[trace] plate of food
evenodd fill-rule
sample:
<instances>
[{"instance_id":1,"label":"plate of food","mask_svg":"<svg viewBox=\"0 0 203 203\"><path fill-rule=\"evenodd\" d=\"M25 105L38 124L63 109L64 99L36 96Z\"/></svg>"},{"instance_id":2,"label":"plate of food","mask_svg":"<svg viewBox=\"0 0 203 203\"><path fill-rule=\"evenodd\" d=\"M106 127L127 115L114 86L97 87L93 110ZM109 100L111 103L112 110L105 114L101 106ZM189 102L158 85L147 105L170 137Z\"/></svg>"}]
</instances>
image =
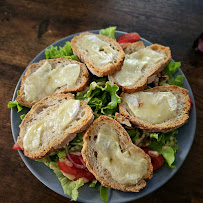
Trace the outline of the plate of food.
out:
<instances>
[{"instance_id":1,"label":"plate of food","mask_svg":"<svg viewBox=\"0 0 203 203\"><path fill-rule=\"evenodd\" d=\"M30 63L19 80L14 93L13 99L8 105L11 110L11 122L13 138L15 143L13 149L17 149L22 159L28 168L41 182L54 191L68 198L82 202L126 202L135 200L145 196L162 186L178 171L188 154L194 138L196 125L196 112L194 98L189 83L180 69L180 62L174 62L171 58L171 51L169 47L152 43L142 38L136 33L127 33L115 30L116 26L105 29L78 33L68 36L54 43L38 54Z\"/></svg>"}]
</instances>

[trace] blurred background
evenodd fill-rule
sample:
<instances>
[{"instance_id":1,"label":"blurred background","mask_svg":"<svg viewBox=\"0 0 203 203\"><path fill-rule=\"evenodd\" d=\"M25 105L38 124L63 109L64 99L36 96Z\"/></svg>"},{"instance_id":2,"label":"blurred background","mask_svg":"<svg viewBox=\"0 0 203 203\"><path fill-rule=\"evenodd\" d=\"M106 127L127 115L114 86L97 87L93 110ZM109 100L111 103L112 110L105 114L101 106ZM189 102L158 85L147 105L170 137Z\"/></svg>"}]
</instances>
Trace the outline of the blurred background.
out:
<instances>
[{"instance_id":1,"label":"blurred background","mask_svg":"<svg viewBox=\"0 0 203 203\"><path fill-rule=\"evenodd\" d=\"M203 119L202 114L203 56L201 52L202 48L202 39L197 39L203 31L203 0L173 0L169 1L165 0L130 0L126 1L118 0L105 0L101 1L95 0L71 1L61 0L57 1L47 0L35 0L31 1L15 0L0 0L0 85L1 91L0 98L3 105L0 127L1 132L0 141L1 156L0 169L0 202L70 202L70 200L57 194L49 189L34 177L24 164L17 152L11 149L14 143L11 132L10 119L10 109L6 109L6 104L11 100L15 87L21 75L26 67L35 56L49 45L62 38L75 33L85 31L105 28L111 26L117 26L117 30L128 32L137 32L142 37L153 43L156 43L170 47L173 59L182 63L181 68L189 82L194 94L197 110L197 126L196 135L190 153L181 168L171 180L158 190L147 196L134 202L203 202L203 193L202 188L203 177L202 173L203 169L202 164L203 159L202 154L202 143Z\"/></svg>"}]
</instances>

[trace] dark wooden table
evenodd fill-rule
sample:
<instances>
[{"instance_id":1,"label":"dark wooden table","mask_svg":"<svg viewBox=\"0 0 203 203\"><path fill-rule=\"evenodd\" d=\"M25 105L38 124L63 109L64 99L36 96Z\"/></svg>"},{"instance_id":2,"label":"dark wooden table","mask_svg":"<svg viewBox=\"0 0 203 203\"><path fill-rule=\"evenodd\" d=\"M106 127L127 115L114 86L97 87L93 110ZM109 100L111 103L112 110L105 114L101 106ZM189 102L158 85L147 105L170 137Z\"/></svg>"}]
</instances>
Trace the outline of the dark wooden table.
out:
<instances>
[{"instance_id":1,"label":"dark wooden table","mask_svg":"<svg viewBox=\"0 0 203 203\"><path fill-rule=\"evenodd\" d=\"M30 61L42 50L52 43L68 35L82 31L105 28L111 25L116 25L118 30L129 32L138 32L142 37L147 39L152 42L170 46L174 60L182 62L182 69L190 84L195 98L197 110L197 126L196 135L190 153L181 168L173 178L161 188L149 195L135 202L203 202L203 194L202 187L203 178L202 173L203 169L202 145L203 120L202 111L203 59L202 55L195 54L192 48L193 42L203 30L203 0L197 0L153 1L145 0L133 1L135 0L87 1L70 0L68 1L42 1L38 0L32 1L26 1L18 0L9 1L0 0L0 7L0 96L2 108L0 119L0 128L1 132L0 141L0 202L69 202L71 201L52 191L35 178L27 168L16 151L12 150L13 140L11 132L10 117L10 109L5 108L11 98L19 78Z\"/></svg>"}]
</instances>

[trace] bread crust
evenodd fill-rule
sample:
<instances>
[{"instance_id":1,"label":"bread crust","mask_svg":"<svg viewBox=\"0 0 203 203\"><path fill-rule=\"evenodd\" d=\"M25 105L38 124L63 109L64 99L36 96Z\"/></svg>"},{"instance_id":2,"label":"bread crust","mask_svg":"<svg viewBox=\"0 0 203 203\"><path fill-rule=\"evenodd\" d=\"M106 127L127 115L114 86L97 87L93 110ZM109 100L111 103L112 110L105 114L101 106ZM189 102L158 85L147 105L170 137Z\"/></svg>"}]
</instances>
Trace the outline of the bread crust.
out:
<instances>
[{"instance_id":1,"label":"bread crust","mask_svg":"<svg viewBox=\"0 0 203 203\"><path fill-rule=\"evenodd\" d=\"M40 62L31 64L27 69L25 74L22 78L21 82L20 95L17 96L16 100L21 104L24 106L31 108L37 101L31 101L33 102L27 101L26 101L24 89L24 85L26 78L36 71L38 69L47 61L52 64L55 63L63 63L74 64L78 64L81 68L80 74L75 86L70 88L63 86L55 90L56 91L52 94L59 93L75 93L81 91L85 89L89 82L89 73L85 65L84 64L74 60L63 58L57 58L55 59L49 59L41 60Z\"/></svg>"},{"instance_id":2,"label":"bread crust","mask_svg":"<svg viewBox=\"0 0 203 203\"><path fill-rule=\"evenodd\" d=\"M155 66L154 67L148 74L141 78L138 83L132 86L121 86L117 81L114 76L115 75L108 76L110 82L114 83L120 87L121 89L122 87L123 92L130 93L136 92L144 90L149 82L153 82L153 75L154 77L157 73L161 72L171 59L171 55L170 48L158 44L154 44L150 46L148 46L148 47L155 51L163 52L166 54L166 58L160 63ZM139 50L140 49L145 47L143 42L141 41L137 41L139 42L132 43L128 43L124 45L123 49L125 53L126 54L130 54Z\"/></svg>"},{"instance_id":3,"label":"bread crust","mask_svg":"<svg viewBox=\"0 0 203 203\"><path fill-rule=\"evenodd\" d=\"M84 62L92 74L97 75L95 76L102 77L107 75L111 75L120 70L121 70L125 56L125 54L123 50L119 44L114 40L113 39L102 35L90 33L89 32L86 32L82 33L78 36L74 36L74 37L71 41L71 46L74 53L80 60L80 61ZM78 39L86 35L94 35L101 39L102 40L111 44L111 46L118 50L119 56L118 54L117 61L114 63L109 63L108 65L103 68L99 68L92 64L88 59L83 51L79 49L76 45Z\"/></svg>"},{"instance_id":4,"label":"bread crust","mask_svg":"<svg viewBox=\"0 0 203 203\"><path fill-rule=\"evenodd\" d=\"M94 119L93 112L89 105L87 105L84 101L80 101L80 109L81 109L85 110L86 114L84 119L76 126L73 126L69 131L65 133L65 129L63 136L53 142L49 140L49 145L45 148L40 147L37 152L33 152L28 150L25 150L23 146L23 138L27 131L27 126L30 126L27 124L31 124L38 118L37 116L44 111L46 111L46 109L50 108L49 111L53 111L52 110L57 108L60 106L59 102L64 102L67 100L74 99L74 96L71 94L55 94L53 95L45 98L36 103L26 115L21 124L20 125L20 133L17 140L18 145L19 145L24 152L24 155L32 159L40 159L48 155L53 151L57 151L62 148L70 142L75 137L77 133L81 132L88 128L91 123L92 123Z\"/></svg>"},{"instance_id":5,"label":"bread crust","mask_svg":"<svg viewBox=\"0 0 203 203\"><path fill-rule=\"evenodd\" d=\"M133 144L127 132L126 131L118 122L111 118L106 116L101 116L97 119L96 119L86 132L83 138L84 142L82 150L82 155L88 169L95 177L100 183L106 187L108 187L119 190L124 191L137 192L146 186L146 183L144 179L151 179L153 172L153 168L152 166L150 157L141 149ZM120 184L115 180L111 177L110 173L105 169L105 170L108 175L108 177L103 177L99 172L94 169L92 161L91 162L92 157L90 157L90 149L93 147L91 141L90 143L90 138L95 135L97 135L97 126L100 126L103 122L110 123L114 126L116 130L125 136L125 140L121 140L124 142L126 146L129 146L134 148L143 154L145 159L148 161L148 169L147 173L138 183L134 185L130 185ZM101 164L100 166L100 170L102 168Z\"/></svg>"},{"instance_id":6,"label":"bread crust","mask_svg":"<svg viewBox=\"0 0 203 203\"><path fill-rule=\"evenodd\" d=\"M146 121L142 121L142 120L134 116L134 115L129 108L127 104L123 102L119 104L119 112L125 117L131 121L131 123L139 128L149 132L166 132L171 131L180 127L186 123L189 117L189 113L191 106L191 105L189 101L189 97L188 90L185 89L177 86L158 86L151 89L146 90L143 92L169 92L173 93L176 97L177 98L177 102L180 103L181 101L181 108L177 114L178 114L176 117L169 120L168 123L164 122L159 124L152 124ZM122 92L121 97L125 94L123 93Z\"/></svg>"}]
</instances>

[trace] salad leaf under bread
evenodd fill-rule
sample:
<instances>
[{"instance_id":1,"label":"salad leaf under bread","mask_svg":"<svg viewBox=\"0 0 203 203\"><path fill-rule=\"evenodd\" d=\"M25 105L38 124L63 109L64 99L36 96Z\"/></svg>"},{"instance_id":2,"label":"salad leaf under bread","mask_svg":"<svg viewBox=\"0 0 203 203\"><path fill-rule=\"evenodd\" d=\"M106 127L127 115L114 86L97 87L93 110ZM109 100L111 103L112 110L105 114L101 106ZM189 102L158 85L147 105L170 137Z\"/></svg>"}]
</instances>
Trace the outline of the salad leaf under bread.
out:
<instances>
[{"instance_id":1,"label":"salad leaf under bread","mask_svg":"<svg viewBox=\"0 0 203 203\"><path fill-rule=\"evenodd\" d=\"M56 45L55 47L51 45L50 48L46 49L45 53L46 57L46 59L58 58L63 57L61 58L66 58L79 61L78 60L77 56L74 55L72 50L71 45L69 41L67 41L65 45L62 47L59 46L59 49Z\"/></svg>"},{"instance_id":2,"label":"salad leaf under bread","mask_svg":"<svg viewBox=\"0 0 203 203\"><path fill-rule=\"evenodd\" d=\"M169 167L175 168L173 167L176 167L171 164L175 161L175 156L176 152L178 149L177 141L174 135L178 133L178 130L173 130L173 131L165 133L157 133L158 135L158 139L152 139L150 143L149 148L153 150L158 151L164 158Z\"/></svg>"},{"instance_id":3,"label":"salad leaf under bread","mask_svg":"<svg viewBox=\"0 0 203 203\"><path fill-rule=\"evenodd\" d=\"M112 26L114 27L109 27L105 29L101 29L99 33L100 35L104 35L108 37L110 37L114 39L115 39L115 34L116 26Z\"/></svg>"},{"instance_id":4,"label":"salad leaf under bread","mask_svg":"<svg viewBox=\"0 0 203 203\"><path fill-rule=\"evenodd\" d=\"M166 66L163 71L165 75L167 75L169 79L168 79L167 83L162 84L165 85L175 85L181 87L182 87L184 82L184 77L185 79L184 75L178 75L174 80L173 76L178 70L181 64L180 62L176 62L170 61Z\"/></svg>"},{"instance_id":5,"label":"salad leaf under bread","mask_svg":"<svg viewBox=\"0 0 203 203\"><path fill-rule=\"evenodd\" d=\"M59 168L57 164L57 163L53 162L55 163L50 163L51 170L52 168L54 172L61 183L62 189L63 187L64 194L66 194L72 197L72 200L76 201L79 195L78 192L78 188L84 185L84 180L81 178L75 181L70 180L66 177L63 174Z\"/></svg>"},{"instance_id":6,"label":"salad leaf under bread","mask_svg":"<svg viewBox=\"0 0 203 203\"><path fill-rule=\"evenodd\" d=\"M120 88L116 85L109 82L104 83L105 85L106 86L100 85L99 84L101 83L93 81L90 85L90 87L88 91L82 92L77 93L76 98L76 99L83 100L93 109L94 115L96 118L100 116L101 115L106 115L112 117L113 117L116 111L118 111L118 103L121 103L121 97L118 96L117 93L119 89Z\"/></svg>"}]
</instances>

